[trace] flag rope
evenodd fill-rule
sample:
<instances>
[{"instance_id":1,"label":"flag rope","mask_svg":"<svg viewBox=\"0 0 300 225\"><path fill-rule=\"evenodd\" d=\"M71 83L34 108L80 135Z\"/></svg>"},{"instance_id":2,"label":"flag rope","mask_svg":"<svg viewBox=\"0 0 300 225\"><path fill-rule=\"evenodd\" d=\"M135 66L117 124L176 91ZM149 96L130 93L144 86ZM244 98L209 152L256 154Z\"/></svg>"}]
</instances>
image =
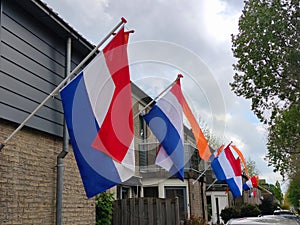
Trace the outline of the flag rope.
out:
<instances>
[{"instance_id":1,"label":"flag rope","mask_svg":"<svg viewBox=\"0 0 300 225\"><path fill-rule=\"evenodd\" d=\"M56 94L59 90L84 64L88 61L90 57L96 53L101 45L103 45L116 30L127 22L125 18L123 17L122 17L120 22L112 29L110 33L108 33L98 45L81 61L68 76L66 76L62 82L42 101L24 120L0 145L0 152L10 139L20 130L21 130L28 120L32 118L41 107L52 97Z\"/></svg>"}]
</instances>

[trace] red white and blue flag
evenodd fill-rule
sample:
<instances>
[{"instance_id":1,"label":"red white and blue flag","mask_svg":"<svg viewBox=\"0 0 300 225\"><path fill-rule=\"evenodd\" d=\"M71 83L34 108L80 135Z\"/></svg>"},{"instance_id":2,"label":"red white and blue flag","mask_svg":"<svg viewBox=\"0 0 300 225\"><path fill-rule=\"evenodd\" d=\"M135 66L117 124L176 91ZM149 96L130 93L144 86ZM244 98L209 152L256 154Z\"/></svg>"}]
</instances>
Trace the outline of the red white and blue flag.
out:
<instances>
[{"instance_id":1,"label":"red white and blue flag","mask_svg":"<svg viewBox=\"0 0 300 225\"><path fill-rule=\"evenodd\" d=\"M150 128L152 132L156 137L160 144L156 159L156 164L162 167L167 170L173 175L182 180L184 179L184 147L183 124L182 94L180 84L179 78L169 91L161 98L160 98L147 114L143 115L143 117Z\"/></svg>"},{"instance_id":2,"label":"red white and blue flag","mask_svg":"<svg viewBox=\"0 0 300 225\"><path fill-rule=\"evenodd\" d=\"M257 191L255 190L254 190L249 194L249 198L254 197L254 199L257 195Z\"/></svg>"},{"instance_id":3,"label":"red white and blue flag","mask_svg":"<svg viewBox=\"0 0 300 225\"><path fill-rule=\"evenodd\" d=\"M253 188L258 188L258 178L257 176L253 176L243 184L243 189L245 190L249 190Z\"/></svg>"},{"instance_id":4,"label":"red white and blue flag","mask_svg":"<svg viewBox=\"0 0 300 225\"><path fill-rule=\"evenodd\" d=\"M211 163L211 166L216 176L217 180L222 181L226 181L234 197L242 196L242 172L239 158L236 159L233 154L229 146L229 145L216 157L215 157Z\"/></svg>"},{"instance_id":5,"label":"red white and blue flag","mask_svg":"<svg viewBox=\"0 0 300 225\"><path fill-rule=\"evenodd\" d=\"M124 26L113 38L109 44L69 83L60 91L61 95L65 117L72 145L87 197L91 197L112 187L127 180L134 175L135 169L135 164L133 144L133 121L130 79L127 54L127 45L129 33L124 31Z\"/></svg>"}]
</instances>

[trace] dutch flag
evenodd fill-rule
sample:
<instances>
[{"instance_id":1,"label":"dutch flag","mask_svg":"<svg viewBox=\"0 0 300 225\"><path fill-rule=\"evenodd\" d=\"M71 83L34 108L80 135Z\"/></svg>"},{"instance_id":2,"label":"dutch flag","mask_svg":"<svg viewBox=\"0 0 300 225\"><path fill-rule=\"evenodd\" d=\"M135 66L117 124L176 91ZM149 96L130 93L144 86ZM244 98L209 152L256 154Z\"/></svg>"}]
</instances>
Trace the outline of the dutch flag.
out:
<instances>
[{"instance_id":1,"label":"dutch flag","mask_svg":"<svg viewBox=\"0 0 300 225\"><path fill-rule=\"evenodd\" d=\"M217 180L222 181L226 180L227 183L234 197L242 196L242 173L241 169L240 160L239 158L236 159L233 154L228 145L217 157L215 157L211 163L211 166L216 176Z\"/></svg>"},{"instance_id":2,"label":"dutch flag","mask_svg":"<svg viewBox=\"0 0 300 225\"><path fill-rule=\"evenodd\" d=\"M124 32L124 26L103 50L76 77L61 90L61 95L66 122L75 156L87 196L89 198L108 189L113 186L127 180L134 175L135 169L135 164L133 144L133 123L131 93L130 80L128 64L127 52L128 32Z\"/></svg>"},{"instance_id":3,"label":"dutch flag","mask_svg":"<svg viewBox=\"0 0 300 225\"><path fill-rule=\"evenodd\" d=\"M159 150L157 154L156 160L156 164L162 167L168 171L173 175L182 180L184 179L184 147L183 124L183 120L182 97L180 83L179 78L169 91L161 98L160 98L147 114L143 115L143 117L153 133L159 141L160 145Z\"/></svg>"}]
</instances>

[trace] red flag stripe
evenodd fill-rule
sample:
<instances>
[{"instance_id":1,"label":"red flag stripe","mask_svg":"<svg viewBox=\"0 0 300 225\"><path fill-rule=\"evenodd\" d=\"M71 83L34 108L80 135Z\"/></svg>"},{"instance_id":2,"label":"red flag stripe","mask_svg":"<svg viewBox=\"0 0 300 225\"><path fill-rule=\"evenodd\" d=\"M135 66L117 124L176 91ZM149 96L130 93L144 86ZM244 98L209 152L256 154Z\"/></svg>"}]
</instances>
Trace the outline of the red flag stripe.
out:
<instances>
[{"instance_id":1,"label":"red flag stripe","mask_svg":"<svg viewBox=\"0 0 300 225\"><path fill-rule=\"evenodd\" d=\"M109 70L115 85L115 89L112 100L105 118L98 132L98 134L93 143L93 147L107 154L115 160L119 162L123 160L132 141L133 137L133 125L132 106L131 93L129 69L128 65L127 50L128 32L125 32L123 27L115 36L111 42L103 50L107 66Z\"/></svg>"}]
</instances>

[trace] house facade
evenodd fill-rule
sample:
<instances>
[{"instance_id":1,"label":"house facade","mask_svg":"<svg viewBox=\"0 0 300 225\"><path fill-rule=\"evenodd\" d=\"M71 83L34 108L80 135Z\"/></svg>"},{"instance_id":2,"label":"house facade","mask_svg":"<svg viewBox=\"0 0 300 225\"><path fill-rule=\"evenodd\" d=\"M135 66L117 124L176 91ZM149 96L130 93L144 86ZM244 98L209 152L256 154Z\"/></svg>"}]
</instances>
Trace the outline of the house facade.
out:
<instances>
[{"instance_id":1,"label":"house facade","mask_svg":"<svg viewBox=\"0 0 300 225\"><path fill-rule=\"evenodd\" d=\"M91 51L94 46L88 42L44 4L39 1L22 1L0 0L1 26L0 35L1 41L0 52L1 56L0 79L0 138L2 143L11 133L62 80L65 76L68 65L72 69ZM62 150L63 142L63 113L60 98L56 94L37 113L26 125L0 152L0 224L55 224L56 210L57 157ZM86 199L82 184L73 154L68 154L64 159L63 224L95 224L95 204L93 199ZM67 51L71 51L71 57L68 57Z\"/></svg>"},{"instance_id":2,"label":"house facade","mask_svg":"<svg viewBox=\"0 0 300 225\"><path fill-rule=\"evenodd\" d=\"M62 106L59 95L54 95L26 124L7 144L0 153L0 224L55 224L57 220L58 183L63 179L62 202L62 224L95 224L95 198L87 199L83 187L71 146L64 150L64 122ZM71 71L83 60L95 46L90 43L40 0L0 0L0 21L1 25L0 36L1 41L0 52L1 58L0 77L0 141L3 142L16 128L48 95L64 78ZM165 171L154 164L158 144L140 116L134 119L135 132L136 174L129 180L111 189L117 199L147 197L171 198L178 197L181 220L187 219L192 215L207 218L206 193L206 186L205 177L195 180L206 167L205 163L198 157L192 133L189 129L185 128L185 178L183 182L171 176ZM137 113L152 100L136 85L132 84L133 113ZM59 168L63 168L63 177L58 177ZM65 154L63 158L59 158L63 150Z\"/></svg>"}]
</instances>

